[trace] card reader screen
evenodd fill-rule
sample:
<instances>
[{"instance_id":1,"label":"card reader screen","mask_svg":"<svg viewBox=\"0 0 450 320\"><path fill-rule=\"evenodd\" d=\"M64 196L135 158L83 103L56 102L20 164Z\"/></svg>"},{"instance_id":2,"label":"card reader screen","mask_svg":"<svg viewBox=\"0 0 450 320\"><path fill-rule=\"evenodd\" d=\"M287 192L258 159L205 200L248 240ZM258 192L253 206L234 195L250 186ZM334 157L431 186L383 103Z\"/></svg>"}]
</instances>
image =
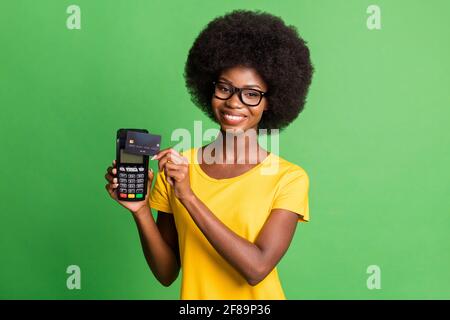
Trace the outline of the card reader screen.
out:
<instances>
[{"instance_id":1,"label":"card reader screen","mask_svg":"<svg viewBox=\"0 0 450 320\"><path fill-rule=\"evenodd\" d=\"M143 156L141 155L132 154L124 152L124 149L121 149L120 152L120 161L121 163L125 163L142 164L143 162Z\"/></svg>"}]
</instances>

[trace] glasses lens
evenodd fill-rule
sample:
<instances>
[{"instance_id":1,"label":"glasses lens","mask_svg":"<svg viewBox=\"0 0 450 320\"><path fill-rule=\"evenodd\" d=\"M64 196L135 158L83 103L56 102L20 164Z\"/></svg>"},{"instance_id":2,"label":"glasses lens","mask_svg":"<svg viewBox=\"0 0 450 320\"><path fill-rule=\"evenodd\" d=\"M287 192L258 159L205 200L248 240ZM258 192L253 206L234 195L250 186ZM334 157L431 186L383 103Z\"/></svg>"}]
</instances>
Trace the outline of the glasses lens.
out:
<instances>
[{"instance_id":1,"label":"glasses lens","mask_svg":"<svg viewBox=\"0 0 450 320\"><path fill-rule=\"evenodd\" d=\"M216 83L215 88L215 95L219 98L223 99L227 99L232 95L233 91L232 87L229 85L222 83Z\"/></svg>"},{"instance_id":2,"label":"glasses lens","mask_svg":"<svg viewBox=\"0 0 450 320\"><path fill-rule=\"evenodd\" d=\"M258 105L261 99L261 93L255 90L249 89L246 89L242 90L242 98L244 103L250 105Z\"/></svg>"}]
</instances>

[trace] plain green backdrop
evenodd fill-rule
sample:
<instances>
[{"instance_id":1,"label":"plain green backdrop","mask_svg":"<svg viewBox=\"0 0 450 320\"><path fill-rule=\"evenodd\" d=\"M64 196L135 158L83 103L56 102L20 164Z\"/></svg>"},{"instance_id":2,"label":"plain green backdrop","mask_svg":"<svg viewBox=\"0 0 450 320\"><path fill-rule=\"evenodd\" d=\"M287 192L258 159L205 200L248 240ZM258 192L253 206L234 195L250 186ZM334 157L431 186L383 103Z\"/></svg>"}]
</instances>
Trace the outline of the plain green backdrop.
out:
<instances>
[{"instance_id":1,"label":"plain green backdrop","mask_svg":"<svg viewBox=\"0 0 450 320\"><path fill-rule=\"evenodd\" d=\"M56 1L10 0L0 2L0 122L1 126L0 241L0 299L179 299L180 277L169 289L160 285L147 267L140 245L136 227L129 213L110 199L105 190L104 174L115 155L115 131L122 127L146 128L163 136L163 148L171 146L170 135L175 128L193 129L194 120L202 121L203 128L217 128L192 103L184 85L183 70L189 48L201 29L212 19L234 9L260 9L282 17L287 24L294 25L308 43L316 71L304 111L280 136L280 155L305 169L310 177L310 223L299 225L291 246L279 265L280 277L288 299L450 299L450 232L449 164L450 10L450 1L311 1L233 1L92 0ZM81 7L81 30L68 30L66 8L73 3ZM369 30L366 25L367 7L372 4L381 7L381 30ZM81 269L81 290L68 290L66 267L77 264ZM377 265L381 270L381 289L369 291L367 267Z\"/></svg>"}]
</instances>

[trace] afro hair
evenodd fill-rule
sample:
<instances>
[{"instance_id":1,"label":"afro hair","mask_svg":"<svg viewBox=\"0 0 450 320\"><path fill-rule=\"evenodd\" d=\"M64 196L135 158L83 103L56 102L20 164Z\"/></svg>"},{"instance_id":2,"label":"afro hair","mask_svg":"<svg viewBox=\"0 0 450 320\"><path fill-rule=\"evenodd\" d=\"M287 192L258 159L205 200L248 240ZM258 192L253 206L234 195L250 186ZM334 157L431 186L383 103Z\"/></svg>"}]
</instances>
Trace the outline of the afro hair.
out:
<instances>
[{"instance_id":1,"label":"afro hair","mask_svg":"<svg viewBox=\"0 0 450 320\"><path fill-rule=\"evenodd\" d=\"M298 34L295 26L286 26L282 19L266 12L241 10L236 10L213 20L203 29L195 40L189 52L186 63L184 73L187 88L193 102L210 118L216 122L211 106L211 100L213 92L212 82L217 80L223 70L231 67L242 66L254 68L264 80L268 87L268 109L264 112L257 129L277 129L281 130L289 125L299 114L304 108L309 87L311 82L313 71L309 50L305 42Z\"/></svg>"}]
</instances>

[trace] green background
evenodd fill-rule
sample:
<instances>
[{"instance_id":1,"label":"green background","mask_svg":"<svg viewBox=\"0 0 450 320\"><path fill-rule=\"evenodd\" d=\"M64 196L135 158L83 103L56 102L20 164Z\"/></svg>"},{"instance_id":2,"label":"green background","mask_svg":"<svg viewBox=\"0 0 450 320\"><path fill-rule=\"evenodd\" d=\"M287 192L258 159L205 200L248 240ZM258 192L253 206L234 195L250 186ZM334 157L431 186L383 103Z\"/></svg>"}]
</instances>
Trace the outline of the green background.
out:
<instances>
[{"instance_id":1,"label":"green background","mask_svg":"<svg viewBox=\"0 0 450 320\"><path fill-rule=\"evenodd\" d=\"M129 213L109 198L104 188L104 172L115 156L115 131L122 127L141 127L163 135L163 148L171 146L170 135L175 128L193 129L193 120L202 120L204 129L217 127L192 104L184 84L183 70L188 50L200 30L213 18L237 8L261 9L282 17L286 23L294 25L308 42L316 70L304 113L280 135L280 156L305 168L310 177L310 223L299 225L293 243L279 265L280 277L288 299L450 299L450 263L449 130L450 44L450 2L446 1L234 1L112 1L101 0L52 1L0 1L0 101L1 147L0 298L61 299L179 299L180 277L169 289L160 285L150 272L143 257L135 224ZM368 30L366 9L371 3L381 7L382 30ZM81 30L66 29L67 7L75 3L81 7ZM81 290L68 290L66 268L73 264L81 267ZM369 290L366 284L370 264L381 267L381 290Z\"/></svg>"}]
</instances>

